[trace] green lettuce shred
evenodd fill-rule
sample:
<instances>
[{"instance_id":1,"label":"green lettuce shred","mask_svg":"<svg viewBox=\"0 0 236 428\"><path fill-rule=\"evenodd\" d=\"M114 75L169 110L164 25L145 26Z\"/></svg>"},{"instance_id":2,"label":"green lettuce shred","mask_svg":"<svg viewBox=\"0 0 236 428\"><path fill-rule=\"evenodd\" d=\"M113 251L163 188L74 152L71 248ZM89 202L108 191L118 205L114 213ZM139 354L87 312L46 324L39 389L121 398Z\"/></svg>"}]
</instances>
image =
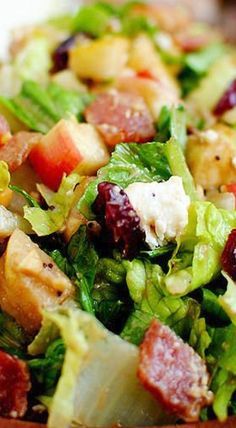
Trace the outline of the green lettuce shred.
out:
<instances>
[{"instance_id":1,"label":"green lettuce shred","mask_svg":"<svg viewBox=\"0 0 236 428\"><path fill-rule=\"evenodd\" d=\"M236 328L233 324L227 325L229 326L212 329L211 334L212 341L208 351L207 359L213 368L213 372L211 388L215 395L213 405L214 412L220 421L225 421L227 418L230 410L232 413L233 399L233 395L236 390L236 351L235 340Z\"/></svg>"},{"instance_id":2,"label":"green lettuce shred","mask_svg":"<svg viewBox=\"0 0 236 428\"><path fill-rule=\"evenodd\" d=\"M38 185L38 189L49 207L46 211L39 207L24 207L24 218L29 221L33 229L39 237L51 234L61 229L68 215L74 199L74 190L76 186L80 181L79 174L73 173L68 176L63 178L60 186L57 192L53 192L44 185Z\"/></svg>"},{"instance_id":3,"label":"green lettuce shred","mask_svg":"<svg viewBox=\"0 0 236 428\"><path fill-rule=\"evenodd\" d=\"M231 320L234 325L236 325L236 285L234 281L225 273L223 274L227 281L227 289L224 295L220 295L218 298L219 303L226 313Z\"/></svg>"},{"instance_id":4,"label":"green lettuce shred","mask_svg":"<svg viewBox=\"0 0 236 428\"><path fill-rule=\"evenodd\" d=\"M112 15L109 9L104 7L102 3L96 3L89 6L85 6L79 9L78 13L75 16L73 20L73 32L84 32L93 36L96 37L102 36L104 34L108 31L109 33L109 22Z\"/></svg>"},{"instance_id":5,"label":"green lettuce shred","mask_svg":"<svg viewBox=\"0 0 236 428\"><path fill-rule=\"evenodd\" d=\"M46 133L62 118L66 118L70 115L75 115L79 121L86 106L91 100L91 96L86 93L82 93L68 90L53 82L50 83L45 87L33 81L29 80L24 82L20 93L13 98L9 99L0 95L0 103L31 130Z\"/></svg>"},{"instance_id":6,"label":"green lettuce shred","mask_svg":"<svg viewBox=\"0 0 236 428\"><path fill-rule=\"evenodd\" d=\"M182 62L182 69L179 77L182 88L183 95L186 96L198 86L201 80L207 73L212 65L223 55L227 52L227 46L221 43L214 43L196 52L192 53L188 53L183 57Z\"/></svg>"},{"instance_id":7,"label":"green lettuce shred","mask_svg":"<svg viewBox=\"0 0 236 428\"><path fill-rule=\"evenodd\" d=\"M142 339L144 334L152 319L157 318L162 322L170 326L179 335L184 339L188 340L194 321L198 319L200 314L200 306L196 300L189 298L182 298L170 296L165 290L164 281L165 275L160 266L153 264L146 260L139 260L135 259L131 262L123 262L127 271L126 280L130 295L135 304L134 309L127 321L121 334L122 337L138 345ZM140 324L136 321L140 319Z\"/></svg>"},{"instance_id":8,"label":"green lettuce shred","mask_svg":"<svg viewBox=\"0 0 236 428\"><path fill-rule=\"evenodd\" d=\"M46 37L38 36L33 38L27 43L25 47L18 52L14 59L13 64L14 68L22 81L25 80L31 80L40 81L41 83L45 83L48 81L49 71L51 67L52 63L51 58L51 49L49 41Z\"/></svg>"},{"instance_id":9,"label":"green lettuce shred","mask_svg":"<svg viewBox=\"0 0 236 428\"><path fill-rule=\"evenodd\" d=\"M169 272L165 280L166 289L172 294L181 296L185 295L199 287L206 285L214 279L220 272L220 256L225 244L227 238L231 230L236 227L236 213L233 211L228 211L221 209L217 209L212 203L196 201L191 204L189 212L189 223L179 240L179 244L173 256L169 262ZM186 253L188 256L186 260Z\"/></svg>"}]
</instances>

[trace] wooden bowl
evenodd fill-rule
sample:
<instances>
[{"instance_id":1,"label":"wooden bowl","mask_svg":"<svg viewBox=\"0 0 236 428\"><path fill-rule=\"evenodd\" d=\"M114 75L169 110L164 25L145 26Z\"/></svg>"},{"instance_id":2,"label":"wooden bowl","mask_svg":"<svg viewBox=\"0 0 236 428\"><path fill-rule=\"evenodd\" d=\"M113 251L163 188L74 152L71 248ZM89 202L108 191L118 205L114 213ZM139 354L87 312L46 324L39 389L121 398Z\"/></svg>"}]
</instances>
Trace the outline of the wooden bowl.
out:
<instances>
[{"instance_id":1,"label":"wooden bowl","mask_svg":"<svg viewBox=\"0 0 236 428\"><path fill-rule=\"evenodd\" d=\"M221 423L216 421L212 421L204 423L197 423L181 425L176 425L161 427L164 428L198 428L236 428L236 417L230 417L225 423ZM0 428L45 428L45 425L35 423L12 420L0 418ZM151 427L154 428L162 428L160 427Z\"/></svg>"}]
</instances>

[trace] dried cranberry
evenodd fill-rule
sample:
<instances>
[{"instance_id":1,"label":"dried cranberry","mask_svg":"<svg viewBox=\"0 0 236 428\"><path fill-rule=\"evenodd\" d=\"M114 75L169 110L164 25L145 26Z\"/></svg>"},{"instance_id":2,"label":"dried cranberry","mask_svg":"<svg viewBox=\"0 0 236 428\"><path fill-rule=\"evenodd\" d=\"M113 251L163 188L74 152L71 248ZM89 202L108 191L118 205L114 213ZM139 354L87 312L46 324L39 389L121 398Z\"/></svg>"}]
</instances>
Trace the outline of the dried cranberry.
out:
<instances>
[{"instance_id":1,"label":"dried cranberry","mask_svg":"<svg viewBox=\"0 0 236 428\"><path fill-rule=\"evenodd\" d=\"M52 70L51 70L53 73L58 72L67 68L69 55L68 54L69 50L73 45L75 42L75 36L70 37L64 41L57 47L52 56L53 64Z\"/></svg>"},{"instance_id":2,"label":"dried cranberry","mask_svg":"<svg viewBox=\"0 0 236 428\"><path fill-rule=\"evenodd\" d=\"M236 106L236 79L234 79L232 83L231 83L229 87L223 95L217 104L213 112L216 116L220 116L229 110Z\"/></svg>"},{"instance_id":3,"label":"dried cranberry","mask_svg":"<svg viewBox=\"0 0 236 428\"><path fill-rule=\"evenodd\" d=\"M225 272L229 274L230 277L234 280L236 280L236 229L233 229L229 235L221 257L221 264Z\"/></svg>"},{"instance_id":4,"label":"dried cranberry","mask_svg":"<svg viewBox=\"0 0 236 428\"><path fill-rule=\"evenodd\" d=\"M130 203L129 199L125 192L117 185L107 182L103 182L98 185L98 195L93 205L94 212L97 216L98 221L102 227L102 233L104 241L119 248L121 250L123 257L132 259L139 250L141 245L144 241L145 237L145 233L140 226L140 219Z\"/></svg>"}]
</instances>

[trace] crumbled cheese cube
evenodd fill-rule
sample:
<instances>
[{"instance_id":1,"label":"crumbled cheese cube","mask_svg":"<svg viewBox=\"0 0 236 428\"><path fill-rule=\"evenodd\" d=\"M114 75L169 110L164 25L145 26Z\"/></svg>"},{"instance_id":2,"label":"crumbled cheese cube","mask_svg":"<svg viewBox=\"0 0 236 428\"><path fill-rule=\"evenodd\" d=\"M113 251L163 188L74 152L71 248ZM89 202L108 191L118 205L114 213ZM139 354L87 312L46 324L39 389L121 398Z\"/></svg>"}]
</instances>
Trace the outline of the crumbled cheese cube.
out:
<instances>
[{"instance_id":1,"label":"crumbled cheese cube","mask_svg":"<svg viewBox=\"0 0 236 428\"><path fill-rule=\"evenodd\" d=\"M129 185L125 190L133 207L139 216L141 221L141 225L145 232L146 236L146 241L151 248L162 245L167 241L172 240L181 234L188 222L188 210L190 203L190 199L185 193L183 186L182 179L176 176L172 176L168 181L159 183L158 182L144 183L138 182Z\"/></svg>"}]
</instances>

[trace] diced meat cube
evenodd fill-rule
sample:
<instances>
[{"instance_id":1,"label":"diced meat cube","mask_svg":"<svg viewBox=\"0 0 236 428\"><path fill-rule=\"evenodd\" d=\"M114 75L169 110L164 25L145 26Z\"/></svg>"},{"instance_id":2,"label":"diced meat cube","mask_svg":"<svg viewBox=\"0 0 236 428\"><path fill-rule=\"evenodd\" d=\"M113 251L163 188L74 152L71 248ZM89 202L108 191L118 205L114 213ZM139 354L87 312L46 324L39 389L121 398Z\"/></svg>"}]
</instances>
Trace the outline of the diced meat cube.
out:
<instances>
[{"instance_id":1,"label":"diced meat cube","mask_svg":"<svg viewBox=\"0 0 236 428\"><path fill-rule=\"evenodd\" d=\"M152 140L155 134L155 130L152 117L142 97L137 95L123 92L112 91L112 92L99 94L97 98L85 111L85 115L87 122L97 126L97 128L103 137L106 143L110 146L114 146L118 143L125 142L133 142L144 143Z\"/></svg>"},{"instance_id":2,"label":"diced meat cube","mask_svg":"<svg viewBox=\"0 0 236 428\"><path fill-rule=\"evenodd\" d=\"M29 373L25 362L22 361L16 357L12 356L1 350L0 351L0 415L4 417L17 418L24 416L27 409L27 393L31 387Z\"/></svg>"},{"instance_id":3,"label":"diced meat cube","mask_svg":"<svg viewBox=\"0 0 236 428\"><path fill-rule=\"evenodd\" d=\"M157 399L168 410L186 421L194 421L198 420L201 408L211 403L213 398L212 392L208 390L209 377L205 363L200 357L189 345L184 343L169 327L162 325L159 321L154 320L151 325L146 334L140 350L140 361L138 373L139 378L144 387L154 395Z\"/></svg>"},{"instance_id":4,"label":"diced meat cube","mask_svg":"<svg viewBox=\"0 0 236 428\"><path fill-rule=\"evenodd\" d=\"M39 142L41 138L41 134L37 133L33 133L24 131L21 131L13 136L8 142L0 147L0 160L5 161L8 165L11 172L15 171L27 158L32 148Z\"/></svg>"}]
</instances>

